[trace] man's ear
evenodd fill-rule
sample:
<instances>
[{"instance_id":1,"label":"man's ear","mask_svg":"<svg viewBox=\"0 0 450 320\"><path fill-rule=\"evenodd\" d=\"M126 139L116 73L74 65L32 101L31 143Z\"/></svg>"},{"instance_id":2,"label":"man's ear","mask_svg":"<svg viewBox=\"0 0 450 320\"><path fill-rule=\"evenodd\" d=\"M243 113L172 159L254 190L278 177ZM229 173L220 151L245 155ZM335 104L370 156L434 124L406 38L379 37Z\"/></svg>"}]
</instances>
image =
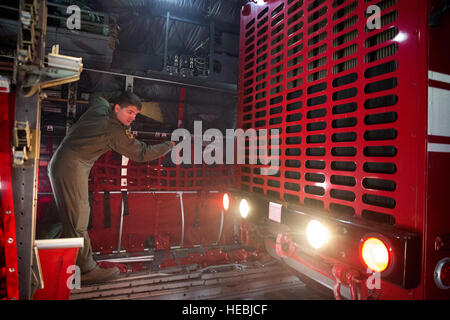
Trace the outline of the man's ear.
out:
<instances>
[{"instance_id":1,"label":"man's ear","mask_svg":"<svg viewBox=\"0 0 450 320\"><path fill-rule=\"evenodd\" d=\"M114 110L116 113L119 112L120 108L120 105L119 104L115 104L114 106Z\"/></svg>"}]
</instances>

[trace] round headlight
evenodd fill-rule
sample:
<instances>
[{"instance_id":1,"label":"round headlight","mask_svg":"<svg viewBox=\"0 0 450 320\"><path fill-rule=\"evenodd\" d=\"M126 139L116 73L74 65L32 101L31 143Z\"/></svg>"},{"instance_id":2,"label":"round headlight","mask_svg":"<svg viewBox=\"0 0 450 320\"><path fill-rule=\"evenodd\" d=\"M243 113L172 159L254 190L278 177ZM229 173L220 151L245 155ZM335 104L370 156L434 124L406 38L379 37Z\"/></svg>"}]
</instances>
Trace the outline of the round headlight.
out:
<instances>
[{"instance_id":1,"label":"round headlight","mask_svg":"<svg viewBox=\"0 0 450 320\"><path fill-rule=\"evenodd\" d=\"M313 248L317 249L321 248L324 244L328 242L330 236L329 233L328 229L320 222L316 220L311 220L308 224L306 230L307 239L310 244Z\"/></svg>"},{"instance_id":2,"label":"round headlight","mask_svg":"<svg viewBox=\"0 0 450 320\"><path fill-rule=\"evenodd\" d=\"M224 193L222 201L223 205L223 208L226 212L229 208L230 202L230 198L228 194L226 193Z\"/></svg>"},{"instance_id":3,"label":"round headlight","mask_svg":"<svg viewBox=\"0 0 450 320\"><path fill-rule=\"evenodd\" d=\"M250 208L247 200L246 199L242 199L240 202L240 207L239 205L240 213L241 217L245 219L247 217L250 210Z\"/></svg>"},{"instance_id":4,"label":"round headlight","mask_svg":"<svg viewBox=\"0 0 450 320\"><path fill-rule=\"evenodd\" d=\"M387 246L384 242L379 239L375 237L370 237L365 239L362 245L361 250L361 255L363 260L367 267L376 272L381 272L385 270L388 266L390 258L389 251Z\"/></svg>"}]
</instances>

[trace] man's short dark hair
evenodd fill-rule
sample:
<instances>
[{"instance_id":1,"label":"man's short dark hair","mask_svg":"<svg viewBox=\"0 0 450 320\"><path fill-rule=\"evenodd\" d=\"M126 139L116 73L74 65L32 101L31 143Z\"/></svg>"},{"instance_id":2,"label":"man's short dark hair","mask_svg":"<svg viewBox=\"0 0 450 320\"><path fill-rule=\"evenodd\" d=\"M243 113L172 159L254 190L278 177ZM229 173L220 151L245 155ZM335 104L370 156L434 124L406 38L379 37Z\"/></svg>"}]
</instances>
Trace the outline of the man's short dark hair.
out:
<instances>
[{"instance_id":1,"label":"man's short dark hair","mask_svg":"<svg viewBox=\"0 0 450 320\"><path fill-rule=\"evenodd\" d=\"M138 96L131 92L124 92L116 99L115 103L119 105L121 109L122 108L126 108L131 105L135 106L138 110L141 110L142 106L141 100Z\"/></svg>"}]
</instances>

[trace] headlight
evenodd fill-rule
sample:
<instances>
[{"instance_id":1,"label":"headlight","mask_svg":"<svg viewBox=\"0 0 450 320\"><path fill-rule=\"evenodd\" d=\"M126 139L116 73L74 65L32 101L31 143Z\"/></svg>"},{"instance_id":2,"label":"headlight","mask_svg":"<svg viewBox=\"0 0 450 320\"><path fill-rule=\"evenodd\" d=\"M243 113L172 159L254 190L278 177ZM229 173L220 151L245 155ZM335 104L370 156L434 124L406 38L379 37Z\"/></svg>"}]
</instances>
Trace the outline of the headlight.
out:
<instances>
[{"instance_id":1,"label":"headlight","mask_svg":"<svg viewBox=\"0 0 450 320\"><path fill-rule=\"evenodd\" d=\"M313 248L318 249L322 247L329 239L329 232L327 228L320 222L316 220L311 220L308 224L306 230L307 239L310 244Z\"/></svg>"},{"instance_id":2,"label":"headlight","mask_svg":"<svg viewBox=\"0 0 450 320\"><path fill-rule=\"evenodd\" d=\"M361 256L363 260L367 267L376 272L381 272L385 270L388 266L390 258L389 251L387 246L384 242L377 238L373 237L368 237L370 238L365 239L362 245L361 250Z\"/></svg>"},{"instance_id":3,"label":"headlight","mask_svg":"<svg viewBox=\"0 0 450 320\"><path fill-rule=\"evenodd\" d=\"M224 193L222 201L223 205L223 209L226 211L228 210L230 203L230 199L228 194L226 193Z\"/></svg>"},{"instance_id":4,"label":"headlight","mask_svg":"<svg viewBox=\"0 0 450 320\"><path fill-rule=\"evenodd\" d=\"M240 202L240 204L239 208L241 217L245 219L247 217L250 210L250 208L247 200L246 199L242 199Z\"/></svg>"}]
</instances>

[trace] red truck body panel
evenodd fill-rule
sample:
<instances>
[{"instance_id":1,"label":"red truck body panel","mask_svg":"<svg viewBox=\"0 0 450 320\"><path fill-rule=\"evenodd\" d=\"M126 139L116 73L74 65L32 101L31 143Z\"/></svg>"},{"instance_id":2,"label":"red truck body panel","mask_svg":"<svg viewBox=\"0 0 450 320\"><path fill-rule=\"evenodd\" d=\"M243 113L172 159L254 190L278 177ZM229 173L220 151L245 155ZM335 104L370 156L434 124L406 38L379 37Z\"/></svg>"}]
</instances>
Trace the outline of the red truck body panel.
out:
<instances>
[{"instance_id":1,"label":"red truck body panel","mask_svg":"<svg viewBox=\"0 0 450 320\"><path fill-rule=\"evenodd\" d=\"M310 213L318 211L336 219L355 219L368 224L379 224L413 232L422 236L422 255L416 266L422 270L421 284L407 291L383 281L383 298L392 299L450 298L449 291L438 289L433 280L433 272L437 262L449 253L434 251L434 242L438 234L449 234L448 203L444 199L448 189L445 183L449 170L443 166L448 160L448 152L431 152L429 142L437 142L449 146L449 137L430 135L428 97L433 81L427 82L429 71L449 74L448 60L442 57L450 52L448 44L439 41L448 30L448 20L435 28L428 27L428 14L439 7L440 2L410 1L334 1L270 0L261 4L249 3L243 8L241 16L238 127L245 129L280 129L279 144L275 143L269 149L279 149L280 167L276 175L262 175L259 170L263 165L241 165L236 179L241 190L262 195L280 202L297 205ZM365 12L373 4L380 9L380 28L370 29L369 19L373 12ZM439 83L448 90L448 83Z\"/></svg>"}]
</instances>

